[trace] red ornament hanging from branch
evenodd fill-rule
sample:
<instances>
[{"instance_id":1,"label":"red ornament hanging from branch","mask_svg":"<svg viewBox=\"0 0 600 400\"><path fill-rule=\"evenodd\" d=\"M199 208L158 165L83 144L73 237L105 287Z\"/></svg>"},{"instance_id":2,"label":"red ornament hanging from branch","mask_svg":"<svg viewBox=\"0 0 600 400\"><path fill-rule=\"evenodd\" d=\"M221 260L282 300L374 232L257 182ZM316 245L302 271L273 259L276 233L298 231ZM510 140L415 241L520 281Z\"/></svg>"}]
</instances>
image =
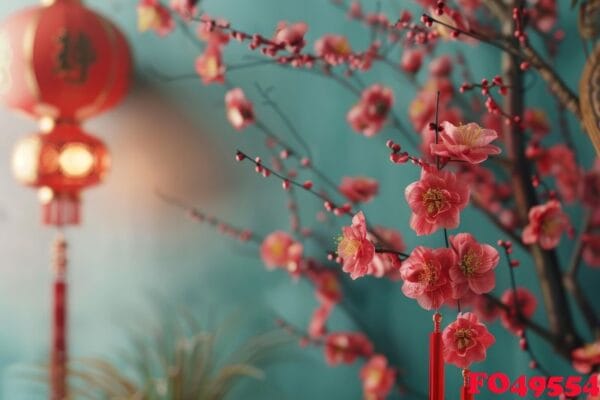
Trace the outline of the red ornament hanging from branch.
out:
<instances>
[{"instance_id":1,"label":"red ornament hanging from branch","mask_svg":"<svg viewBox=\"0 0 600 400\"><path fill-rule=\"evenodd\" d=\"M0 27L0 100L10 108L21 110L35 118L49 117L56 120L80 121L95 115L115 105L127 93L131 67L130 52L124 36L115 26L102 16L87 8L77 0L57 0L48 5L28 8L10 17Z\"/></svg>"}]
</instances>

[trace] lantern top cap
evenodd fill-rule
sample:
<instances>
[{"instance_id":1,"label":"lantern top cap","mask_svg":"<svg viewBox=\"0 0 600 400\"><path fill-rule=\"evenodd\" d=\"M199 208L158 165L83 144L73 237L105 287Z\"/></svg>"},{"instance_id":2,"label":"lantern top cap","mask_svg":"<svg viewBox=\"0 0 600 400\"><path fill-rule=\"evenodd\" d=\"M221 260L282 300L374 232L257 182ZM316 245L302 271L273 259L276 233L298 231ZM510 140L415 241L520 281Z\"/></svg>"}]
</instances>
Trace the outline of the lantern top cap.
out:
<instances>
[{"instance_id":1,"label":"lantern top cap","mask_svg":"<svg viewBox=\"0 0 600 400\"><path fill-rule=\"evenodd\" d=\"M41 1L44 6L48 6L52 5L56 3L67 3L80 4L81 2L81 0L41 0Z\"/></svg>"}]
</instances>

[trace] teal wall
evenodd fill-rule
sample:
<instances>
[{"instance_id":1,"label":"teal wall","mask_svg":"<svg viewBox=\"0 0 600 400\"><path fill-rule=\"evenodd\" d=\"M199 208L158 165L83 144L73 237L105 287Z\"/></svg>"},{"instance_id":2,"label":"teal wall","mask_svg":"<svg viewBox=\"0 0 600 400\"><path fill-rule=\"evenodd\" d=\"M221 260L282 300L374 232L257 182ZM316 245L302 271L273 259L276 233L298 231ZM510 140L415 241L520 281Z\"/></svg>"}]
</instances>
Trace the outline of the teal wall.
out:
<instances>
[{"instance_id":1,"label":"teal wall","mask_svg":"<svg viewBox=\"0 0 600 400\"><path fill-rule=\"evenodd\" d=\"M168 74L192 73L197 49L178 33L165 39L137 33L134 0L90 0L86 3L111 17L126 32L135 53L137 80L134 92L118 110L89 122L86 127L109 143L115 164L106 184L85 194L83 227L66 232L70 241L71 321L71 351L76 356L106 356L124 347L130 331L151 315L159 299L195 310L213 306L218 310L253 309L250 324L264 327L273 311L300 325L306 325L316 304L311 288L304 282L292 283L286 274L265 271L252 247L231 242L190 221L152 195L155 187L177 194L238 225L255 228L260 233L287 228L286 199L278 181L259 179L250 168L234 164L232 155L238 147L253 153L262 152L260 132L249 129L240 135L226 124L222 106L223 86L206 87L196 80L166 84L158 81L149 72L152 67ZM12 145L25 134L35 130L35 124L8 111L0 110L3 132L0 138L0 157L7 167L0 169L0 287L0 393L9 400L44 398L19 375L24 366L44 359L48 344L49 274L48 257L53 231L39 226L36 194L14 182L8 167ZM243 87L251 98L258 99L254 83L274 87L273 94L306 139L313 144L314 161L336 181L345 175L366 175L381 179L382 187L380 198L363 208L371 222L390 225L403 231L409 248L422 243L442 245L441 235L419 240L407 227L409 212L403 196L404 186L417 178L418 171L410 166L395 166L388 162L385 139L403 140L390 128L371 140L353 133L344 120L346 112L356 100L332 81L272 66L230 73L228 80ZM402 369L412 386L426 388L426 342L432 316L401 295L398 284L366 278L353 284L349 298L372 336ZM203 7L211 15L225 17L241 29L269 34L279 20L310 22L309 42L330 31L347 34L358 49L368 44L365 28L349 21L326 0L206 0ZM356 367L327 368L319 350L309 349L269 372L271 388L261 390L261 395L239 398L316 399L359 399L360 387ZM490 351L485 371L506 371L513 376L528 372L526 355L519 351L517 341L496 324L492 326L498 342ZM569 20L566 45L561 47L559 70L571 87L575 87L584 61L572 14L565 7ZM365 78L366 82L385 82L395 90L397 111L408 126L405 113L413 91L408 83L379 65ZM460 44L476 77L491 77L499 71L499 57L493 49ZM470 209L463 214L462 229L475 232L480 240L494 243L500 236L481 214ZM550 109L556 127L554 105L539 77L527 95L530 104ZM545 345L535 340L532 345L547 366L564 375L571 372ZM539 294L531 264L524 256L522 267L517 270L518 280ZM302 193L303 221L311 226L320 203ZM4 17L35 1L7 0L0 2L0 16ZM588 141L573 124L579 148L589 167L593 154ZM234 43L227 51L228 62L243 62L246 49ZM284 130L271 111L256 101L258 114L278 129ZM331 329L352 329L349 320L338 309L332 320ZM593 293L599 281L597 273L584 268L584 286ZM448 367L449 393L457 393L459 370ZM498 268L498 288L508 288L507 270ZM404 1L384 1L382 7L392 15ZM560 259L567 259L571 245L565 239ZM544 309L540 306L534 318L545 323ZM446 322L454 317L454 311L445 312ZM337 232L327 231L325 237L332 237Z\"/></svg>"}]
</instances>

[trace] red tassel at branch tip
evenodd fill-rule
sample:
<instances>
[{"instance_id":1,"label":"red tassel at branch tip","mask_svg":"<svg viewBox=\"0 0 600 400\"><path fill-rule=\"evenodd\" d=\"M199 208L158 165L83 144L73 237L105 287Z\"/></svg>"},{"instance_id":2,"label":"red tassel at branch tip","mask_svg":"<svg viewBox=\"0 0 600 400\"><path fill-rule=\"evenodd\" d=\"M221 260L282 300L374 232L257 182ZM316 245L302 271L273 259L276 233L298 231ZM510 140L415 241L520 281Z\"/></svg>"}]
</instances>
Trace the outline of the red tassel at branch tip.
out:
<instances>
[{"instance_id":1,"label":"red tassel at branch tip","mask_svg":"<svg viewBox=\"0 0 600 400\"><path fill-rule=\"evenodd\" d=\"M429 400L444 400L444 373L443 350L441 327L442 317L440 313L436 312L433 316L433 331L430 335L429 373Z\"/></svg>"},{"instance_id":2,"label":"red tassel at branch tip","mask_svg":"<svg viewBox=\"0 0 600 400\"><path fill-rule=\"evenodd\" d=\"M461 400L474 400L474 396L475 395L470 392L469 382L470 376L470 371L467 369L463 369L462 372L463 380L463 384L461 388Z\"/></svg>"}]
</instances>

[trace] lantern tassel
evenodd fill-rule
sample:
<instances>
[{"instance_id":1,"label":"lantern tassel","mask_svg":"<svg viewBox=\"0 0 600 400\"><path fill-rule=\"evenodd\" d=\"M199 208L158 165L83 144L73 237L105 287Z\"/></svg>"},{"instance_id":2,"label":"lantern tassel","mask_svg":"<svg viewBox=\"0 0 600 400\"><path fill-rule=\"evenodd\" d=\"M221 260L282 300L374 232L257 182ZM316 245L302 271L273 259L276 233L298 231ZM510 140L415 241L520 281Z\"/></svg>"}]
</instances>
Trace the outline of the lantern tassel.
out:
<instances>
[{"instance_id":1,"label":"lantern tassel","mask_svg":"<svg viewBox=\"0 0 600 400\"><path fill-rule=\"evenodd\" d=\"M66 269L67 265L66 251L67 245L63 234L58 234L53 245L52 264L54 271L53 298L52 340L51 345L49 382L50 386L50 400L63 400L68 397L67 382L67 295Z\"/></svg>"},{"instance_id":2,"label":"lantern tassel","mask_svg":"<svg viewBox=\"0 0 600 400\"><path fill-rule=\"evenodd\" d=\"M469 387L470 372L467 368L462 370L463 380L463 384L461 388L461 400L474 400L474 396L475 395L470 392Z\"/></svg>"},{"instance_id":3,"label":"lantern tassel","mask_svg":"<svg viewBox=\"0 0 600 400\"><path fill-rule=\"evenodd\" d=\"M442 317L440 313L436 312L433 317L434 329L430 336L429 374L429 400L444 400L444 370L443 355L442 334L440 329Z\"/></svg>"}]
</instances>

